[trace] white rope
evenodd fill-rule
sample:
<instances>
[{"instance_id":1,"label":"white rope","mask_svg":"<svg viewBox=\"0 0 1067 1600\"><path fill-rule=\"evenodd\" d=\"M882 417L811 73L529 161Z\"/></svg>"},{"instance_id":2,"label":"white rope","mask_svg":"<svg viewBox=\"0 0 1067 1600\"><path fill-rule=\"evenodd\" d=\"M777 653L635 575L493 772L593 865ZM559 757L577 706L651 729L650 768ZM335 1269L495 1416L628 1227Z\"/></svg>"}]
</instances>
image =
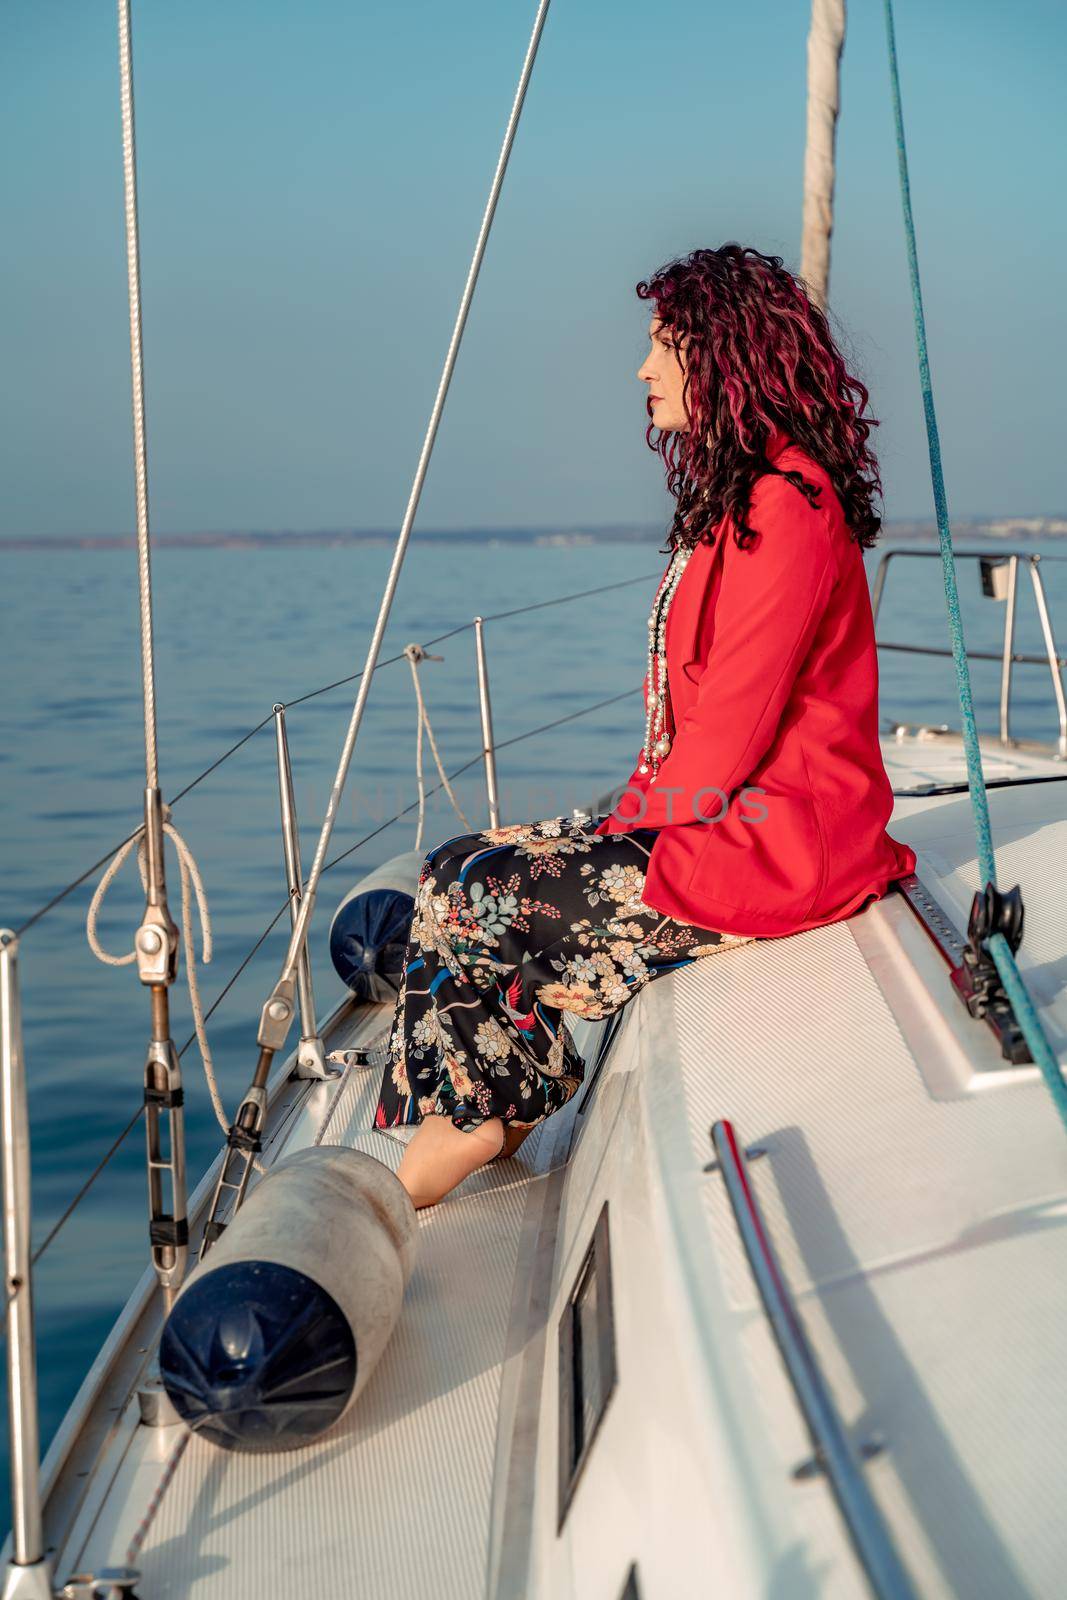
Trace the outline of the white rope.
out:
<instances>
[{"instance_id":1,"label":"white rope","mask_svg":"<svg viewBox=\"0 0 1067 1600\"><path fill-rule=\"evenodd\" d=\"M424 729L444 788L459 819L469 833L473 827L459 804L443 765L422 693L418 667L423 660L441 661L444 657L431 655L415 642L405 646L404 654L409 661L417 706L416 773L418 793L418 818L414 849L418 850L422 847L426 796L424 783L422 738Z\"/></svg>"},{"instance_id":2,"label":"white rope","mask_svg":"<svg viewBox=\"0 0 1067 1600\"><path fill-rule=\"evenodd\" d=\"M170 807L163 805L163 832L173 843L178 857L181 879L181 931L185 954L185 969L195 1032L211 1102L220 1128L228 1135L230 1126L219 1090L212 1053L207 1035L204 1013L196 971L196 955L193 931L192 902L195 894L202 935L202 961L210 964L213 950L210 914L201 872L189 846L170 820ZM112 883L136 845L142 887L147 890L147 864L143 825L119 850L103 874L88 908L86 924L88 943L97 959L111 966L125 966L136 961L136 950L116 956L103 948L97 935L97 921L105 897ZM257 1159L253 1164L256 1171L262 1173L264 1169Z\"/></svg>"}]
</instances>

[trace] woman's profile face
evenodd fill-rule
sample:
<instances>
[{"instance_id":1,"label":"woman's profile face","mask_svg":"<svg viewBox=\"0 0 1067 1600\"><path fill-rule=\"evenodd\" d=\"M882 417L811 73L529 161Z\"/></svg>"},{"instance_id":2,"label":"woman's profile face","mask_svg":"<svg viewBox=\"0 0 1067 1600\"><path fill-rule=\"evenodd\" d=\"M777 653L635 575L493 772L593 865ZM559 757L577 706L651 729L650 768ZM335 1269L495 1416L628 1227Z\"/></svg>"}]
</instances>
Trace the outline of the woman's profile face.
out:
<instances>
[{"instance_id":1,"label":"woman's profile face","mask_svg":"<svg viewBox=\"0 0 1067 1600\"><path fill-rule=\"evenodd\" d=\"M647 384L651 415L654 425L663 430L688 431L689 417L683 399L685 368L683 351L675 348L672 331L655 315L649 325L650 352L637 373L638 380Z\"/></svg>"}]
</instances>

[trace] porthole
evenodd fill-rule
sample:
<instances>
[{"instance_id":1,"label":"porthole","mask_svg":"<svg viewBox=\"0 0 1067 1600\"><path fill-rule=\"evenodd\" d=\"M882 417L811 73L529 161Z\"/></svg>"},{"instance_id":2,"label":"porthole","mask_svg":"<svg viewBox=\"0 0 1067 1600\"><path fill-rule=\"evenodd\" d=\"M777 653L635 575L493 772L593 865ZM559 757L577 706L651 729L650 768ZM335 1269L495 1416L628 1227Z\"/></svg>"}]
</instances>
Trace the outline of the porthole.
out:
<instances>
[{"instance_id":1,"label":"porthole","mask_svg":"<svg viewBox=\"0 0 1067 1600\"><path fill-rule=\"evenodd\" d=\"M591 1242L560 1317L558 1332L559 1365L559 1486L558 1529L562 1527L574 1489L588 1456L617 1379L614 1335L608 1217L608 1205L605 1201L597 1220Z\"/></svg>"}]
</instances>

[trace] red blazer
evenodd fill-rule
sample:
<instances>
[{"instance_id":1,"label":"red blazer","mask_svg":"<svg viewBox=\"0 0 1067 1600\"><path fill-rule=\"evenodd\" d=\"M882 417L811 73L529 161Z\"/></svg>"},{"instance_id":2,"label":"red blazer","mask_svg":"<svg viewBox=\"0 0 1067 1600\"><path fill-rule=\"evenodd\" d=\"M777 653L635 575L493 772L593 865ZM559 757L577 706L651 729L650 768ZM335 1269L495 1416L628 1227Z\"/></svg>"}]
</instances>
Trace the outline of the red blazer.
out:
<instances>
[{"instance_id":1,"label":"red blazer","mask_svg":"<svg viewBox=\"0 0 1067 1600\"><path fill-rule=\"evenodd\" d=\"M884 894L892 881L915 870L915 852L884 831L895 803L879 745L878 668L872 611L862 549L850 536L841 504L824 469L779 429L768 440L768 460L821 486L818 510L785 478L764 473L754 483L747 522L761 537L747 550L737 549L730 516L718 523L712 544L698 544L673 597L666 630L667 673L674 726L672 745L654 780L635 771L598 833L656 828L642 897L652 908L704 928L759 937L787 935L846 917Z\"/></svg>"}]
</instances>

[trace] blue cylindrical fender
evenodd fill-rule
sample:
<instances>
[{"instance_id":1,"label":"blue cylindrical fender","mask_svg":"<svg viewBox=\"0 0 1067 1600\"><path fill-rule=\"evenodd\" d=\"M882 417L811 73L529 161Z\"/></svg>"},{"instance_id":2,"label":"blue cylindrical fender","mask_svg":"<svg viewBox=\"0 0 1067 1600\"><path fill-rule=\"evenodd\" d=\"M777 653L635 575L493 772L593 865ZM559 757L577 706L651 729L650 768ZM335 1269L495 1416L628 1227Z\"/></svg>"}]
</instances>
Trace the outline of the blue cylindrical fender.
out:
<instances>
[{"instance_id":1,"label":"blue cylindrical fender","mask_svg":"<svg viewBox=\"0 0 1067 1600\"><path fill-rule=\"evenodd\" d=\"M414 1261L417 1223L411 1197L392 1171L369 1154L344 1147L317 1146L284 1158L262 1179L182 1289L165 1323L160 1348L160 1370L168 1395L188 1427L223 1448L250 1452L279 1451L306 1445L341 1419L371 1375L395 1324Z\"/></svg>"},{"instance_id":2,"label":"blue cylindrical fender","mask_svg":"<svg viewBox=\"0 0 1067 1600\"><path fill-rule=\"evenodd\" d=\"M361 1001L384 1002L394 998L399 988L420 872L424 857L419 851L410 851L393 858L359 881L342 900L333 917L330 929L330 955L336 970L348 989Z\"/></svg>"}]
</instances>

